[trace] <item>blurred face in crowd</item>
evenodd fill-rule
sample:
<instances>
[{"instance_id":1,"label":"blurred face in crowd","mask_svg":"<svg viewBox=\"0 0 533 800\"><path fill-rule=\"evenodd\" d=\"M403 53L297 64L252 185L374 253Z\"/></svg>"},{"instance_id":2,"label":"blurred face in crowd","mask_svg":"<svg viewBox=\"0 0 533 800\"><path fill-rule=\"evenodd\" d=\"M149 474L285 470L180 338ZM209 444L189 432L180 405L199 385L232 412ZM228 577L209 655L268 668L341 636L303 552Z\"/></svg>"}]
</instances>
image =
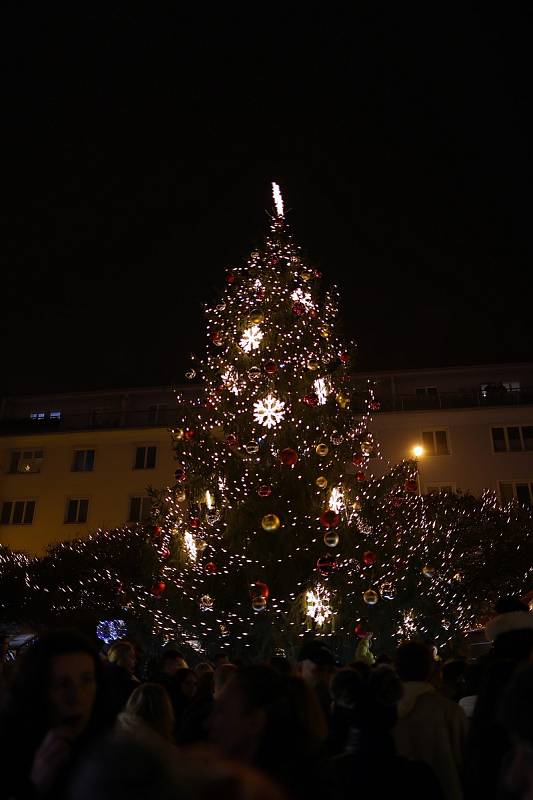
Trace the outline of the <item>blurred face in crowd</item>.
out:
<instances>
[{"instance_id":1,"label":"blurred face in crowd","mask_svg":"<svg viewBox=\"0 0 533 800\"><path fill-rule=\"evenodd\" d=\"M134 647L130 646L124 653L122 660L122 664L129 672L133 673L135 669L137 659Z\"/></svg>"},{"instance_id":2,"label":"blurred face in crowd","mask_svg":"<svg viewBox=\"0 0 533 800\"><path fill-rule=\"evenodd\" d=\"M188 668L185 660L179 657L174 658L170 658L166 659L163 663L163 671L168 675L173 676L177 673L179 669Z\"/></svg>"},{"instance_id":3,"label":"blurred face in crowd","mask_svg":"<svg viewBox=\"0 0 533 800\"><path fill-rule=\"evenodd\" d=\"M49 719L51 727L66 726L74 736L79 736L86 728L90 720L96 696L96 681L94 660L88 653L81 652L77 653L69 653L53 656L51 660L47 695Z\"/></svg>"},{"instance_id":4,"label":"blurred face in crowd","mask_svg":"<svg viewBox=\"0 0 533 800\"><path fill-rule=\"evenodd\" d=\"M197 686L197 676L193 673L189 673L184 679L181 684L181 688L183 693L186 697L192 698L196 694Z\"/></svg>"},{"instance_id":5,"label":"blurred face in crowd","mask_svg":"<svg viewBox=\"0 0 533 800\"><path fill-rule=\"evenodd\" d=\"M265 715L260 709L248 710L246 703L246 699L237 679L232 679L223 688L217 698L209 723L210 740L218 746L221 753L228 757L251 760L256 750L265 721Z\"/></svg>"}]
</instances>

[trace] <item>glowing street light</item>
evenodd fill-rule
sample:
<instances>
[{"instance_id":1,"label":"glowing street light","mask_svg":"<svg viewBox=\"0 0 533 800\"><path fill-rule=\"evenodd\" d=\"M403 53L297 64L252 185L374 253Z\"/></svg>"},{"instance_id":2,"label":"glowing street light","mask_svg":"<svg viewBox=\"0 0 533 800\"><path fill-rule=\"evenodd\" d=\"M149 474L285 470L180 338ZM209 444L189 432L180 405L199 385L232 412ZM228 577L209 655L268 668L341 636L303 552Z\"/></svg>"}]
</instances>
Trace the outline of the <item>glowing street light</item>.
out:
<instances>
[{"instance_id":1,"label":"glowing street light","mask_svg":"<svg viewBox=\"0 0 533 800\"><path fill-rule=\"evenodd\" d=\"M419 458L424 455L424 449L421 445L417 445L412 448L412 452L415 458Z\"/></svg>"}]
</instances>

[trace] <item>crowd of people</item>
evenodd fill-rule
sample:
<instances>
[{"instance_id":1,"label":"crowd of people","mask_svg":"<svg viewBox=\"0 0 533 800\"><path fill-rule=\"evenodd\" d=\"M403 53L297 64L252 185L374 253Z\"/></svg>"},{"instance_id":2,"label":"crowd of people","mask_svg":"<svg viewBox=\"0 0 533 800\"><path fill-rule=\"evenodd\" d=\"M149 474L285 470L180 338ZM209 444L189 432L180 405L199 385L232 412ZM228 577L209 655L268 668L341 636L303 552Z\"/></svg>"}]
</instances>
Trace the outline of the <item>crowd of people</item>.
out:
<instances>
[{"instance_id":1,"label":"crowd of people","mask_svg":"<svg viewBox=\"0 0 533 800\"><path fill-rule=\"evenodd\" d=\"M431 643L416 639L400 643L393 657L373 655L369 636L361 640L350 663L339 664L323 639L304 640L294 664L278 653L267 663L243 663L222 652L191 667L177 647L166 646L149 672L140 663L134 641L114 641L103 654L79 632L55 629L39 636L0 677L0 798L53 798L57 800L135 800L141 798L172 800L241 800L340 800L402 796L444 800L487 798L511 800L533 798L533 614L517 599L503 598L486 628L492 649L480 659L442 658Z\"/></svg>"}]
</instances>

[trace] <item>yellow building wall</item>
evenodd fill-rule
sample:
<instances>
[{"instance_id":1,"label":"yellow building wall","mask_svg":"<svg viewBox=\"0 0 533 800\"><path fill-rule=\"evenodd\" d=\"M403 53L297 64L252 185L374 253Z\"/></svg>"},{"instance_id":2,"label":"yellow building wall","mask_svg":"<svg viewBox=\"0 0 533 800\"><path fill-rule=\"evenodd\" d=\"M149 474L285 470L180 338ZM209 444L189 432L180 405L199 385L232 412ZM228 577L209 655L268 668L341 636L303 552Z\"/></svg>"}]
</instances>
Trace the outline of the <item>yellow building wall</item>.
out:
<instances>
[{"instance_id":1,"label":"yellow building wall","mask_svg":"<svg viewBox=\"0 0 533 800\"><path fill-rule=\"evenodd\" d=\"M5 500L36 500L33 523L29 525L0 524L0 544L35 555L44 554L47 544L77 538L100 528L120 527L128 521L131 496L147 495L147 487L162 488L172 483L174 471L176 467L168 429L149 427L144 428L47 433L29 436L5 436L0 439L0 507ZM12 451L43 450L43 461L40 473L9 473ZM68 498L89 498L87 522L82 524L64 523ZM134 469L136 448L151 445L157 446L156 465L153 469ZM95 449L94 471L72 472L74 450Z\"/></svg>"}]
</instances>

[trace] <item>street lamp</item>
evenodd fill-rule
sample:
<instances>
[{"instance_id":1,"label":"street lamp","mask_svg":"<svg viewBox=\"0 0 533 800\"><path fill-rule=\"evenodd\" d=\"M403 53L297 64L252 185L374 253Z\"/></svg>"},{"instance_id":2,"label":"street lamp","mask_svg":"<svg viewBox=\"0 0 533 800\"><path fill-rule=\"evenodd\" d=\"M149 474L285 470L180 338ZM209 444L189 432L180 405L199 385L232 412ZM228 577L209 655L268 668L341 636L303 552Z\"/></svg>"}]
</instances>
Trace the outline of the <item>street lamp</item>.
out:
<instances>
[{"instance_id":1,"label":"street lamp","mask_svg":"<svg viewBox=\"0 0 533 800\"><path fill-rule=\"evenodd\" d=\"M415 445L412 449L412 453L415 459L416 463L416 476L417 480L418 494L420 495L422 494L421 490L420 477L418 465L418 461L424 454L424 447L420 445Z\"/></svg>"}]
</instances>

